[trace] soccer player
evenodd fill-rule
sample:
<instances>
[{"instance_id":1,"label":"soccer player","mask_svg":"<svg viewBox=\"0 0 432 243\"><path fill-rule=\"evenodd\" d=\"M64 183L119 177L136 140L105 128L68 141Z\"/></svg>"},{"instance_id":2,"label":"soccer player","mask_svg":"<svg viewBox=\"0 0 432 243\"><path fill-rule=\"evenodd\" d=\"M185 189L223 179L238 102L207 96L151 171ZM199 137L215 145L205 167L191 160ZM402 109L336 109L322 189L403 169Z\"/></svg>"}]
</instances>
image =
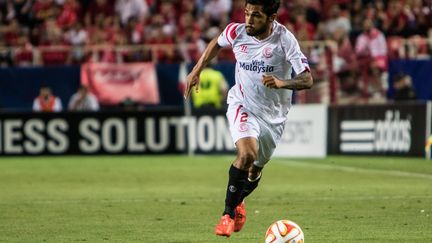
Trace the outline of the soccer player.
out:
<instances>
[{"instance_id":1,"label":"soccer player","mask_svg":"<svg viewBox=\"0 0 432 243\"><path fill-rule=\"evenodd\" d=\"M275 20L281 0L246 0L245 9L245 24L230 23L220 35L212 40L187 78L187 85L184 96L188 98L193 88L198 93L200 71L217 55L221 47L232 47L237 62L235 74L236 84L230 89L227 100L228 106L227 115L233 140L237 150L237 156L229 170L229 178L226 192L225 207L222 217L215 230L217 235L230 237L233 232L241 231L246 219L246 213L243 200L256 188L261 177L261 170L270 159L282 135L288 112L290 108L293 90L311 89L313 81L306 57L301 51L298 43L293 34Z\"/></svg>"}]
</instances>

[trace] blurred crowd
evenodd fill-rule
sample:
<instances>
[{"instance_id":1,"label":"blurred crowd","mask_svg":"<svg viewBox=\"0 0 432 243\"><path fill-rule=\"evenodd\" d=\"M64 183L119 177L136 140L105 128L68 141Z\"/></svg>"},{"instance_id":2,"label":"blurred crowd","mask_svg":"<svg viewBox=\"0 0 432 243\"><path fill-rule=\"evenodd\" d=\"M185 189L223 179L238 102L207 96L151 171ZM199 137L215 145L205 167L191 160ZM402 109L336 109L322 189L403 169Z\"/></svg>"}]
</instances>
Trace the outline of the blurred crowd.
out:
<instances>
[{"instance_id":1,"label":"blurred crowd","mask_svg":"<svg viewBox=\"0 0 432 243\"><path fill-rule=\"evenodd\" d=\"M244 22L244 1L240 0L0 0L0 65L8 66L72 64L87 62L124 62L153 61L165 63L190 62L196 61L210 39L218 35L229 22ZM363 87L363 93L383 93L386 88L381 81L385 79L388 57L399 57L404 39L413 39L420 54L430 57L432 43L428 43L432 38L432 0L282 0L277 20L291 30L302 43L310 41L331 40L337 44L335 57L331 67L336 74L343 92L350 94L359 86L355 83L361 76L369 84ZM312 65L316 65L316 77L320 78L320 60L314 60L314 49L305 51L311 61ZM218 57L223 60L234 61L231 50L224 50ZM354 72L366 64L365 72ZM34 52L34 46L41 52ZM324 69L329 69L328 62Z\"/></svg>"},{"instance_id":2,"label":"blurred crowd","mask_svg":"<svg viewBox=\"0 0 432 243\"><path fill-rule=\"evenodd\" d=\"M13 65L29 65L33 60L31 49L34 46L42 47L46 51L41 54L42 64L47 65L63 63L80 63L86 61L102 61L109 62L150 60L152 55L156 55L155 61L164 62L195 61L205 46L205 42L217 35L229 22L244 22L244 1L238 0L87 0L0 0L0 46L13 47L21 47L16 53L9 53L10 57L3 53L3 60ZM432 0L325 0L282 0L278 21L288 27L300 41L329 39L337 41L345 59L349 59L350 45L355 45L357 37L361 35L366 28L374 29L373 35L383 34L386 38L397 37L427 36L431 34L432 22ZM109 46L130 45L145 45L147 44L186 44L184 48L169 48L165 46L154 52L140 48L133 50L113 51ZM367 42L360 40L361 44L354 50L364 53ZM99 45L104 47L90 50L83 48L92 45ZM225 53L227 59L232 58L229 53ZM54 45L58 48L48 48ZM65 51L71 48L72 52Z\"/></svg>"}]
</instances>

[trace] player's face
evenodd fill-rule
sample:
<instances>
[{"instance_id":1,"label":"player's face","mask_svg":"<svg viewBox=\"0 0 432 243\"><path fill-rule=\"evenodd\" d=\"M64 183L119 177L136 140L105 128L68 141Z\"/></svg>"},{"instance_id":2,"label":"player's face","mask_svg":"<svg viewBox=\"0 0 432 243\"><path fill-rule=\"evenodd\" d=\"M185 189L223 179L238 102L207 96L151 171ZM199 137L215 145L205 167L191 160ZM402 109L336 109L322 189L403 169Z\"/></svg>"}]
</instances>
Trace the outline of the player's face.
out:
<instances>
[{"instance_id":1,"label":"player's face","mask_svg":"<svg viewBox=\"0 0 432 243\"><path fill-rule=\"evenodd\" d=\"M269 17L264 13L262 9L263 7L259 5L246 4L245 9L245 15L246 31L248 35L253 36L259 36L265 33L271 25L274 19L274 16Z\"/></svg>"}]
</instances>

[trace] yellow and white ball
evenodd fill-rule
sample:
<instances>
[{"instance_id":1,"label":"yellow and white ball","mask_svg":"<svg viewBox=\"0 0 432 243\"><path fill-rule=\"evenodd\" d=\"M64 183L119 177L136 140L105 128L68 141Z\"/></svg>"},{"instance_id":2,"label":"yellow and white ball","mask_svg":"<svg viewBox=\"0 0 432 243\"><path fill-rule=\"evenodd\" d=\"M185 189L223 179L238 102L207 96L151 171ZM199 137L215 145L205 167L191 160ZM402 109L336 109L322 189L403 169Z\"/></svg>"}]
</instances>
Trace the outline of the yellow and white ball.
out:
<instances>
[{"instance_id":1,"label":"yellow and white ball","mask_svg":"<svg viewBox=\"0 0 432 243\"><path fill-rule=\"evenodd\" d=\"M279 220L272 224L268 229L265 236L265 242L268 243L304 243L304 236L303 232L299 226L295 223L289 220Z\"/></svg>"}]
</instances>

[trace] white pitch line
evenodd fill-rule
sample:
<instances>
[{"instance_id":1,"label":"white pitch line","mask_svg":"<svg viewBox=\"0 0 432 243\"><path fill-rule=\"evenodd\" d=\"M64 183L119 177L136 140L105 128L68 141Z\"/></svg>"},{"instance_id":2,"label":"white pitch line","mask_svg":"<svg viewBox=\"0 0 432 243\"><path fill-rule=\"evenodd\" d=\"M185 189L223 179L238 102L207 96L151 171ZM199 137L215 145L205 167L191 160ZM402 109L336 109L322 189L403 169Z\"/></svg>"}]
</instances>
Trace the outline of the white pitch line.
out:
<instances>
[{"instance_id":1,"label":"white pitch line","mask_svg":"<svg viewBox=\"0 0 432 243\"><path fill-rule=\"evenodd\" d=\"M274 161L281 164L305 167L314 167L322 169L333 170L337 170L346 172L350 172L371 173L392 176L407 177L411 177L432 180L432 174L427 174L411 172L407 172L394 170L384 170L374 169L360 168L345 166L338 165L320 164L304 162L291 160L285 161Z\"/></svg>"}]
</instances>

